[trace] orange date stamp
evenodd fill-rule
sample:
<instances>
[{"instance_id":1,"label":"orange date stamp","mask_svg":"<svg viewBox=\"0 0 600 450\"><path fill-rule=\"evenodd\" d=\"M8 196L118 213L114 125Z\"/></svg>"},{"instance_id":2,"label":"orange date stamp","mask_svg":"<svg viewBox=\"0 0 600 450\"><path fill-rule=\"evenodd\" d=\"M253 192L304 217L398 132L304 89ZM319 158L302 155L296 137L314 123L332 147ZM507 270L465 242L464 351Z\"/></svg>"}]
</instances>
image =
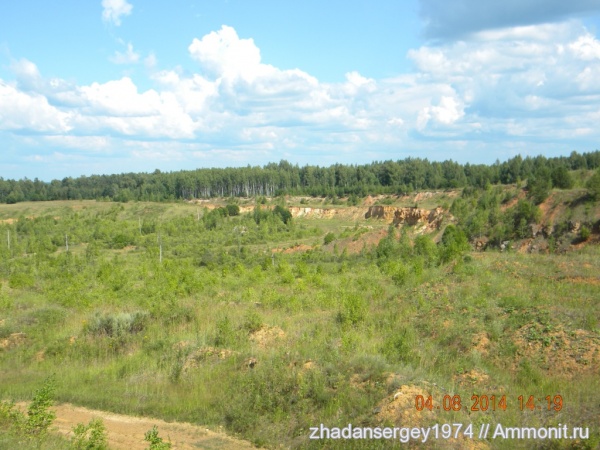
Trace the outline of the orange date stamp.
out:
<instances>
[{"instance_id":1,"label":"orange date stamp","mask_svg":"<svg viewBox=\"0 0 600 450\"><path fill-rule=\"evenodd\" d=\"M560 395L549 395L542 397L538 397L531 395L527 396L521 395L516 398L511 398L506 395L472 395L469 402L464 402L460 395L445 395L438 399L434 399L432 395L427 396L419 395L415 396L415 407L417 411L429 410L452 411L459 411L464 408L474 412L481 411L505 411L508 409L517 409L521 411L528 411L540 410L553 411L557 412L562 410L563 406L563 397Z\"/></svg>"}]
</instances>

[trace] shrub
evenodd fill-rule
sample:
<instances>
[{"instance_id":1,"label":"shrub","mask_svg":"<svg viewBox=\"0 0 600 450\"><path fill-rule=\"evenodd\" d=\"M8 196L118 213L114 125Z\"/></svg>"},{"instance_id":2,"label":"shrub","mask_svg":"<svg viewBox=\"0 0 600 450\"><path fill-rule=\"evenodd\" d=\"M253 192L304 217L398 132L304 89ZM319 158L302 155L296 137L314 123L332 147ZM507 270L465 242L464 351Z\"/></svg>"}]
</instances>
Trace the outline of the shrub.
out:
<instances>
[{"instance_id":1,"label":"shrub","mask_svg":"<svg viewBox=\"0 0 600 450\"><path fill-rule=\"evenodd\" d=\"M334 241L336 238L335 239L335 234L331 232L329 232L325 235L324 240L324 244L327 245Z\"/></svg>"},{"instance_id":2,"label":"shrub","mask_svg":"<svg viewBox=\"0 0 600 450\"><path fill-rule=\"evenodd\" d=\"M13 289L19 289L33 287L35 283L35 279L32 275L20 272L16 272L11 274L8 281L9 283L9 287Z\"/></svg>"},{"instance_id":3,"label":"shrub","mask_svg":"<svg viewBox=\"0 0 600 450\"><path fill-rule=\"evenodd\" d=\"M237 337L234 329L229 318L225 316L217 322L216 327L216 334L214 342L216 346L222 347L226 347L234 345Z\"/></svg>"},{"instance_id":4,"label":"shrub","mask_svg":"<svg viewBox=\"0 0 600 450\"><path fill-rule=\"evenodd\" d=\"M119 233L113 238L110 244L110 247L114 249L122 249L129 245L133 245L135 243L135 239L130 235L122 233Z\"/></svg>"},{"instance_id":5,"label":"shrub","mask_svg":"<svg viewBox=\"0 0 600 450\"><path fill-rule=\"evenodd\" d=\"M452 225L448 225L445 230L440 243L441 247L440 250L440 254L442 262L448 262L459 256L470 248L466 235L462 230Z\"/></svg>"},{"instance_id":6,"label":"shrub","mask_svg":"<svg viewBox=\"0 0 600 450\"><path fill-rule=\"evenodd\" d=\"M592 199L596 200L600 199L600 167L588 181L586 185L589 194Z\"/></svg>"},{"instance_id":7,"label":"shrub","mask_svg":"<svg viewBox=\"0 0 600 450\"><path fill-rule=\"evenodd\" d=\"M384 342L382 348L382 353L390 363L408 363L414 358L414 348L417 341L413 329L404 328L389 336Z\"/></svg>"},{"instance_id":8,"label":"shrub","mask_svg":"<svg viewBox=\"0 0 600 450\"><path fill-rule=\"evenodd\" d=\"M281 219L283 223L287 224L291 221L292 217L292 216L291 212L287 209L279 205L277 205L273 210L273 214Z\"/></svg>"},{"instance_id":9,"label":"shrub","mask_svg":"<svg viewBox=\"0 0 600 450\"><path fill-rule=\"evenodd\" d=\"M45 380L41 388L36 391L27 412L27 417L22 426L22 430L25 435L32 436L40 436L46 433L56 416L54 411L48 410L53 403L53 396L55 389L55 380L53 375Z\"/></svg>"},{"instance_id":10,"label":"shrub","mask_svg":"<svg viewBox=\"0 0 600 450\"><path fill-rule=\"evenodd\" d=\"M367 312L367 305L365 300L360 295L354 294L345 294L342 299L338 316L338 321L342 324L356 325L364 320Z\"/></svg>"},{"instance_id":11,"label":"shrub","mask_svg":"<svg viewBox=\"0 0 600 450\"><path fill-rule=\"evenodd\" d=\"M169 442L164 442L162 438L158 434L158 430L156 426L153 426L153 428L145 433L144 440L150 443L148 450L167 450L171 448L172 444Z\"/></svg>"},{"instance_id":12,"label":"shrub","mask_svg":"<svg viewBox=\"0 0 600 450\"><path fill-rule=\"evenodd\" d=\"M360 202L360 200L356 194L351 194L348 198L347 202L349 206L357 206Z\"/></svg>"},{"instance_id":13,"label":"shrub","mask_svg":"<svg viewBox=\"0 0 600 450\"><path fill-rule=\"evenodd\" d=\"M249 310L246 315L243 327L248 333L252 333L257 331L261 329L263 325L263 321L259 314L254 310Z\"/></svg>"},{"instance_id":14,"label":"shrub","mask_svg":"<svg viewBox=\"0 0 600 450\"><path fill-rule=\"evenodd\" d=\"M591 233L590 229L585 226L582 226L580 230L580 238L584 241L585 241L590 238Z\"/></svg>"},{"instance_id":15,"label":"shrub","mask_svg":"<svg viewBox=\"0 0 600 450\"><path fill-rule=\"evenodd\" d=\"M238 216L240 213L240 207L236 204L228 204L226 207L227 212L228 216Z\"/></svg>"},{"instance_id":16,"label":"shrub","mask_svg":"<svg viewBox=\"0 0 600 450\"><path fill-rule=\"evenodd\" d=\"M553 186L562 189L570 189L574 186L574 181L572 177L566 167L562 166L559 166L552 170L551 178Z\"/></svg>"},{"instance_id":17,"label":"shrub","mask_svg":"<svg viewBox=\"0 0 600 450\"><path fill-rule=\"evenodd\" d=\"M147 324L149 313L145 311L138 311L131 313L123 313L115 314L97 315L88 322L84 330L87 334L102 335L114 337L121 337L127 334L137 333L144 330Z\"/></svg>"},{"instance_id":18,"label":"shrub","mask_svg":"<svg viewBox=\"0 0 600 450\"><path fill-rule=\"evenodd\" d=\"M74 450L107 450L108 448L106 429L101 419L92 419L87 426L80 422L73 429L74 436L71 442Z\"/></svg>"},{"instance_id":19,"label":"shrub","mask_svg":"<svg viewBox=\"0 0 600 450\"><path fill-rule=\"evenodd\" d=\"M439 259L438 248L432 238L428 235L421 235L416 237L414 244L414 251L415 255L421 256L424 258L425 264L428 268L436 265Z\"/></svg>"},{"instance_id":20,"label":"shrub","mask_svg":"<svg viewBox=\"0 0 600 450\"><path fill-rule=\"evenodd\" d=\"M535 204L539 204L543 202L548 198L550 191L552 187L552 182L549 174L545 172L541 172L536 176L530 178L527 185L528 195L533 200Z\"/></svg>"}]
</instances>

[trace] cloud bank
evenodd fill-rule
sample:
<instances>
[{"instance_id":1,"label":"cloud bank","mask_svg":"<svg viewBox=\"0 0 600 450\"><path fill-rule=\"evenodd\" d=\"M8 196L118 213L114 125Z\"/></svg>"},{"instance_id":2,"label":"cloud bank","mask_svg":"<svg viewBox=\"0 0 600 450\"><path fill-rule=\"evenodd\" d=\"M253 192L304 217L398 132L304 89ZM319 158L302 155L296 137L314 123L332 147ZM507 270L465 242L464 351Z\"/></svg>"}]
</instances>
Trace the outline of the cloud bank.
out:
<instances>
[{"instance_id":1,"label":"cloud bank","mask_svg":"<svg viewBox=\"0 0 600 450\"><path fill-rule=\"evenodd\" d=\"M19 156L37 164L59 163L69 149L78 149L79 158L121 154L130 170L144 170L155 161L167 161L178 166L256 164L285 158L304 163L326 163L395 159L426 154L430 158L493 162L516 154L595 149L600 138L600 41L577 20L565 22L483 30L472 34L469 42L455 41L413 49L407 55L414 65L414 72L378 81L350 71L341 83L324 83L300 69L282 69L263 62L260 50L252 39L240 37L234 28L226 26L194 40L188 46L189 57L197 66L190 72L177 67L155 70L156 58L149 65L153 87L142 91L131 76L81 86L59 78L44 78L33 61L23 59L12 63L13 81L0 80L0 136L9 136L14 146L24 149ZM129 44L123 58L124 62L140 59Z\"/></svg>"}]
</instances>

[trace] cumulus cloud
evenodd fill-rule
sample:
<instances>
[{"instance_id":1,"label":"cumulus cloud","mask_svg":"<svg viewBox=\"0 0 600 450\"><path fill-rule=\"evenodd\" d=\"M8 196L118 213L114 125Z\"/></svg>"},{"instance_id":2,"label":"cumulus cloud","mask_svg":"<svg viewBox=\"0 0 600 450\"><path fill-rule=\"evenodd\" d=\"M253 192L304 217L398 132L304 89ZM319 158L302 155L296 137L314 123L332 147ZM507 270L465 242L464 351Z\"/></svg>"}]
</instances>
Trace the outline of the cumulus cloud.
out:
<instances>
[{"instance_id":1,"label":"cumulus cloud","mask_svg":"<svg viewBox=\"0 0 600 450\"><path fill-rule=\"evenodd\" d=\"M452 124L464 116L464 110L460 103L455 97L443 96L437 106L429 106L422 109L419 113L417 121L417 129L422 130L426 127L428 122L433 119L435 121L440 124L447 125Z\"/></svg>"},{"instance_id":2,"label":"cumulus cloud","mask_svg":"<svg viewBox=\"0 0 600 450\"><path fill-rule=\"evenodd\" d=\"M559 22L575 17L584 13L595 12L600 13L600 3L596 0L505 0L501 2L495 1L469 0L456 0L451 2L446 0L420 0L420 12L425 24L425 35L429 38L442 39L463 37L484 30L546 23Z\"/></svg>"},{"instance_id":3,"label":"cumulus cloud","mask_svg":"<svg viewBox=\"0 0 600 450\"><path fill-rule=\"evenodd\" d=\"M89 86L84 86L80 88L80 92L87 103L87 112L97 115L116 116L123 117L146 116L153 115L158 113L161 105L160 98L157 92L153 90L149 90L141 94L138 91L136 86L129 77L125 77L119 80L110 81L102 84L98 83L93 83Z\"/></svg>"},{"instance_id":4,"label":"cumulus cloud","mask_svg":"<svg viewBox=\"0 0 600 450\"><path fill-rule=\"evenodd\" d=\"M121 19L123 16L127 16L131 14L133 6L125 0L102 0L102 5L103 9L102 13L102 17L104 21L114 24L116 26L121 26Z\"/></svg>"},{"instance_id":5,"label":"cumulus cloud","mask_svg":"<svg viewBox=\"0 0 600 450\"><path fill-rule=\"evenodd\" d=\"M45 97L36 93L30 93L24 92L0 80L0 130L15 130L33 133L61 133L68 132L71 128L70 123L70 115L50 105Z\"/></svg>"},{"instance_id":6,"label":"cumulus cloud","mask_svg":"<svg viewBox=\"0 0 600 450\"><path fill-rule=\"evenodd\" d=\"M273 66L268 66L261 64L260 50L255 45L253 39L240 39L234 28L225 25L218 31L209 33L201 39L194 38L188 49L193 59L197 60L208 75L214 78L235 78L239 77L249 81L253 80L258 76L274 70Z\"/></svg>"},{"instance_id":7,"label":"cumulus cloud","mask_svg":"<svg viewBox=\"0 0 600 450\"><path fill-rule=\"evenodd\" d=\"M273 94L281 91L283 85L289 86L294 85L294 89L302 88L306 85L317 85L317 79L298 69L288 70L282 70L261 62L260 50L255 44L253 39L240 38L234 28L224 25L219 31L209 33L201 39L195 38L188 48L191 57L198 62L205 76L213 80L220 80L225 87L231 87L234 83L244 82L248 85L253 84L255 89L259 89L265 94Z\"/></svg>"}]
</instances>

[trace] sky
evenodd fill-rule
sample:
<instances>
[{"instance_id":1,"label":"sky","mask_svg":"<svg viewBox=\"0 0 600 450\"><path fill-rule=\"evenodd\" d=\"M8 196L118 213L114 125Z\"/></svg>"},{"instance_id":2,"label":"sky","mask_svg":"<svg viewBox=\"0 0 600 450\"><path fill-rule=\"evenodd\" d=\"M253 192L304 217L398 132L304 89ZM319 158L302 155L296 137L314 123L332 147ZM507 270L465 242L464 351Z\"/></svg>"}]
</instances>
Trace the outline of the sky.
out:
<instances>
[{"instance_id":1,"label":"sky","mask_svg":"<svg viewBox=\"0 0 600 450\"><path fill-rule=\"evenodd\" d=\"M286 160L298 165L358 164L411 157L489 164L521 154L555 156L600 149L600 0L327 0L174 0L167 2L140 0L24 0L0 3L0 178L49 180L96 174L185 170L208 167L238 167Z\"/></svg>"}]
</instances>

